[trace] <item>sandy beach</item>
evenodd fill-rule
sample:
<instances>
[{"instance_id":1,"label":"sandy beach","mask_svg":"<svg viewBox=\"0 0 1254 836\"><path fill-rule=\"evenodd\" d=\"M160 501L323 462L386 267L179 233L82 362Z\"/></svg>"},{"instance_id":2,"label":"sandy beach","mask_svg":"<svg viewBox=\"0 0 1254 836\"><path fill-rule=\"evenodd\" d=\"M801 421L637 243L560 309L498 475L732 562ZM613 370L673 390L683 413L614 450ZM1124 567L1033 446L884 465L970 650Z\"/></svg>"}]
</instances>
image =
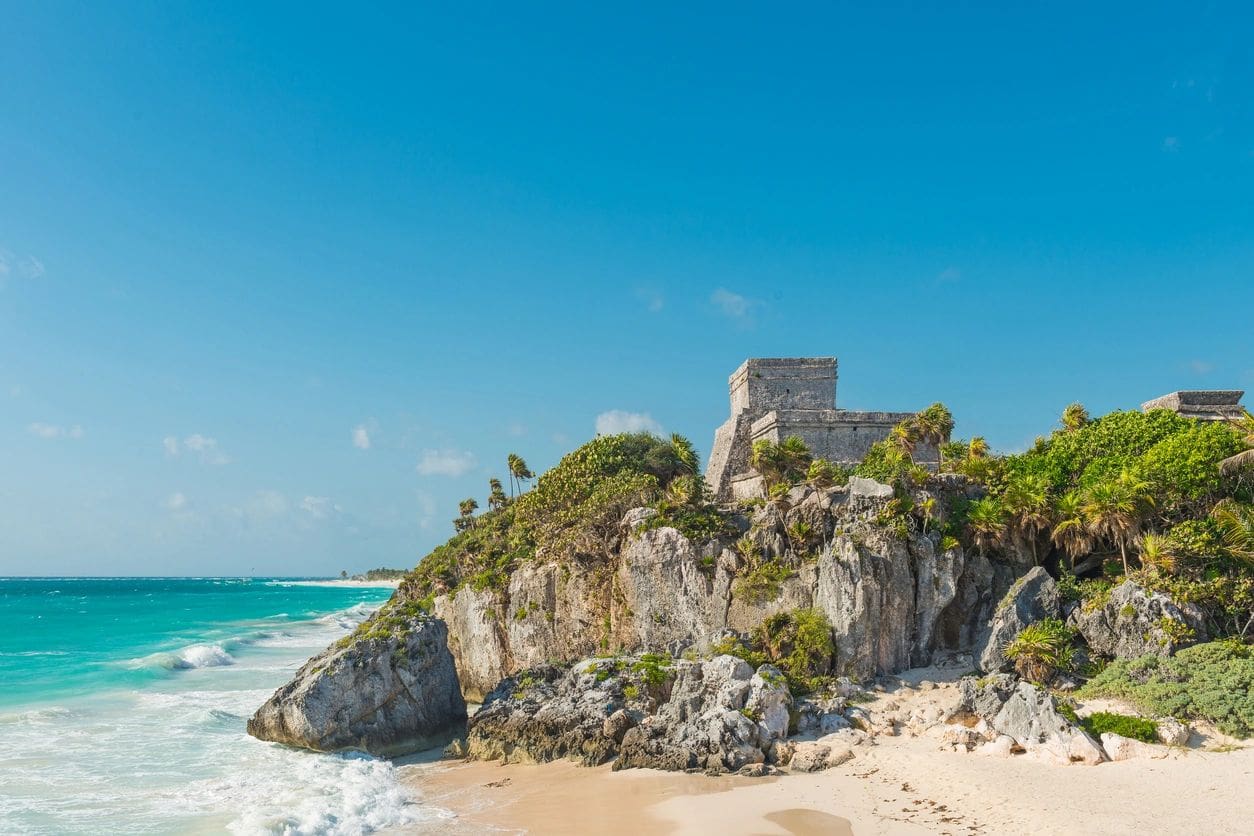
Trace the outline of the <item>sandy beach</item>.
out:
<instances>
[{"instance_id":1,"label":"sandy beach","mask_svg":"<svg viewBox=\"0 0 1254 836\"><path fill-rule=\"evenodd\" d=\"M610 771L610 767L586 768L565 762L539 766L463 763L402 767L403 779L415 786L423 799L457 814L439 827L444 833L625 834L879 834L1052 834L1249 833L1254 812L1254 747L1229 752L1179 751L1166 759L1107 763L1097 767L1051 765L1019 758L1005 759L943 751L927 738L888 738L859 750L855 761L828 772L759 779L678 774L641 770Z\"/></svg>"},{"instance_id":2,"label":"sandy beach","mask_svg":"<svg viewBox=\"0 0 1254 836\"><path fill-rule=\"evenodd\" d=\"M1195 734L1189 748L1161 747L1159 758L1065 767L1024 756L1001 757L955 750L940 741L938 727L918 736L881 734L853 748L855 759L829 771L756 778L581 767L567 761L543 765L440 761L399 767L403 778L423 801L449 811L451 817L438 827L441 833L624 834L762 834L823 835L838 834L1099 834L1250 833L1254 809L1254 747L1234 745L1223 737ZM879 696L865 707L873 711L912 702L944 702L952 692L952 682L931 690L907 686ZM915 686L923 676L940 679L943 673L934 668L911 672ZM1091 708L1120 708L1105 702ZM433 832L428 827L405 832Z\"/></svg>"}]
</instances>

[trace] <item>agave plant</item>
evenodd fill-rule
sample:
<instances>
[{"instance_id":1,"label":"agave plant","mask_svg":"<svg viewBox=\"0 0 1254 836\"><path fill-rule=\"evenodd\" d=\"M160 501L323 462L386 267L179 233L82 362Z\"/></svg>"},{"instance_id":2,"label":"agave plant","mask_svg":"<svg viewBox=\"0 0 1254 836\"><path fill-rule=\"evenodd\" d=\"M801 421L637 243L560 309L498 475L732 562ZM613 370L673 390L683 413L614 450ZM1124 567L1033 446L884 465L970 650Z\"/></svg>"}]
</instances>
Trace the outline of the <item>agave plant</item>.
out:
<instances>
[{"instance_id":1,"label":"agave plant","mask_svg":"<svg viewBox=\"0 0 1254 836\"><path fill-rule=\"evenodd\" d=\"M1177 555L1175 545L1169 536L1147 533L1142 538L1140 544L1140 560L1143 566L1151 567L1163 574L1170 574L1175 571L1177 564Z\"/></svg>"},{"instance_id":2,"label":"agave plant","mask_svg":"<svg viewBox=\"0 0 1254 836\"><path fill-rule=\"evenodd\" d=\"M1024 628L1012 641L1006 644L1004 651L1007 658L1014 661L1016 670L1023 678L1041 685L1047 685L1059 671L1070 669L1074 659L1073 632L1059 619L1046 619Z\"/></svg>"}]
</instances>

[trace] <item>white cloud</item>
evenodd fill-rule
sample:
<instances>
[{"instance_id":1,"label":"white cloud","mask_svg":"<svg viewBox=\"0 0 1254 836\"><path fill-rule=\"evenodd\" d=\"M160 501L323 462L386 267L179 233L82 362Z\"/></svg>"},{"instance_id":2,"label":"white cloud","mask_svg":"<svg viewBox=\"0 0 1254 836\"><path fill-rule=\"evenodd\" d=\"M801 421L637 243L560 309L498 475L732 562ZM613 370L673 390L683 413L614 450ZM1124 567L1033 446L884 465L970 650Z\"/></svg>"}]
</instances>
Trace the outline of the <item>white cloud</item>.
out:
<instances>
[{"instance_id":1,"label":"white cloud","mask_svg":"<svg viewBox=\"0 0 1254 836\"><path fill-rule=\"evenodd\" d=\"M657 313L663 310L665 306L665 297L657 290L645 287L636 288L635 294L636 298L645 304L647 310L652 313Z\"/></svg>"},{"instance_id":2,"label":"white cloud","mask_svg":"<svg viewBox=\"0 0 1254 836\"><path fill-rule=\"evenodd\" d=\"M284 515L288 510L288 502L282 493L272 490L262 490L255 494L246 508L246 513L255 518L269 518Z\"/></svg>"},{"instance_id":3,"label":"white cloud","mask_svg":"<svg viewBox=\"0 0 1254 836\"><path fill-rule=\"evenodd\" d=\"M596 417L595 426L597 435L609 435L647 431L656 434L662 434L662 426L647 413L634 413L621 410L612 410L601 413Z\"/></svg>"},{"instance_id":4,"label":"white cloud","mask_svg":"<svg viewBox=\"0 0 1254 836\"><path fill-rule=\"evenodd\" d=\"M19 270L26 279L36 279L42 277L46 272L44 264L38 259L33 256L29 256L20 262L19 266Z\"/></svg>"},{"instance_id":5,"label":"white cloud","mask_svg":"<svg viewBox=\"0 0 1254 836\"><path fill-rule=\"evenodd\" d=\"M473 468L476 464L476 457L468 451L459 451L450 449L438 450L427 449L423 451L416 469L420 475L437 475L455 477L461 476Z\"/></svg>"},{"instance_id":6,"label":"white cloud","mask_svg":"<svg viewBox=\"0 0 1254 836\"><path fill-rule=\"evenodd\" d=\"M949 266L943 270L937 275L936 279L938 283L951 283L956 282L962 277L962 271L958 268L954 266Z\"/></svg>"},{"instance_id":7,"label":"white cloud","mask_svg":"<svg viewBox=\"0 0 1254 836\"><path fill-rule=\"evenodd\" d=\"M338 513L343 510L328 497L305 496L299 505L301 509L315 519L322 519Z\"/></svg>"},{"instance_id":8,"label":"white cloud","mask_svg":"<svg viewBox=\"0 0 1254 836\"><path fill-rule=\"evenodd\" d=\"M187 497L181 492L174 492L165 500L165 506L168 510L176 512L181 511L186 509L189 503Z\"/></svg>"},{"instance_id":9,"label":"white cloud","mask_svg":"<svg viewBox=\"0 0 1254 836\"><path fill-rule=\"evenodd\" d=\"M371 445L371 440L368 427L364 424L360 424L352 430L352 440L353 446L359 449L366 450L370 449Z\"/></svg>"},{"instance_id":10,"label":"white cloud","mask_svg":"<svg viewBox=\"0 0 1254 836\"><path fill-rule=\"evenodd\" d=\"M527 428L519 422L511 422L507 428L507 434L512 437L521 437L527 435Z\"/></svg>"},{"instance_id":11,"label":"white cloud","mask_svg":"<svg viewBox=\"0 0 1254 836\"><path fill-rule=\"evenodd\" d=\"M51 440L64 438L77 440L82 438L85 434L83 428L78 425L67 427L38 422L28 424L28 432L40 438Z\"/></svg>"},{"instance_id":12,"label":"white cloud","mask_svg":"<svg viewBox=\"0 0 1254 836\"><path fill-rule=\"evenodd\" d=\"M761 306L761 302L744 296L724 288L720 287L711 294L710 301L720 313L743 326L752 326L754 312Z\"/></svg>"},{"instance_id":13,"label":"white cloud","mask_svg":"<svg viewBox=\"0 0 1254 836\"><path fill-rule=\"evenodd\" d=\"M1195 359L1189 362L1189 368L1194 374L1203 375L1210 373L1214 368L1212 363L1199 359Z\"/></svg>"},{"instance_id":14,"label":"white cloud","mask_svg":"<svg viewBox=\"0 0 1254 836\"><path fill-rule=\"evenodd\" d=\"M231 461L230 457L223 453L219 447L216 439L196 433L186 437L181 443L176 436L164 436L162 443L167 457L178 457L184 450L197 454L202 462L213 465L224 465Z\"/></svg>"}]
</instances>

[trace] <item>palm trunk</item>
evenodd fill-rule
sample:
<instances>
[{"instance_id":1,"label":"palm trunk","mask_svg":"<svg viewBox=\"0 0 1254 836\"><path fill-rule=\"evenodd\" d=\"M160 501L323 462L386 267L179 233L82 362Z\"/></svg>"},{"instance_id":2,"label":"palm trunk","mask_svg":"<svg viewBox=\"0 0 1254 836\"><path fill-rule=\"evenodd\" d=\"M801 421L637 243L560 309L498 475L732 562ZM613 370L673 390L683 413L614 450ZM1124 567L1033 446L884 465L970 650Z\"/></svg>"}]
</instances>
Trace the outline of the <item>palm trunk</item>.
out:
<instances>
[{"instance_id":1,"label":"palm trunk","mask_svg":"<svg viewBox=\"0 0 1254 836\"><path fill-rule=\"evenodd\" d=\"M1126 550L1126 537L1119 537L1119 543L1121 556L1123 567L1124 575L1127 576L1129 572Z\"/></svg>"}]
</instances>

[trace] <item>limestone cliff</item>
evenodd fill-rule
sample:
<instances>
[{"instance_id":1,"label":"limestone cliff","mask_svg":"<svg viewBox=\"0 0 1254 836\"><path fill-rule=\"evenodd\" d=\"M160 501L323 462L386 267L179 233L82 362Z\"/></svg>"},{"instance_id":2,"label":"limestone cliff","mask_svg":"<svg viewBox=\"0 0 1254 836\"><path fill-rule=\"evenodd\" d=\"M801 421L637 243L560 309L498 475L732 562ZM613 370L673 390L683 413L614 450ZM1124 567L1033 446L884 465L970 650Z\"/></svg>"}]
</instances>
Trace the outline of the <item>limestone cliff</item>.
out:
<instances>
[{"instance_id":1,"label":"limestone cliff","mask_svg":"<svg viewBox=\"0 0 1254 836\"><path fill-rule=\"evenodd\" d=\"M546 663L565 664L607 652L666 652L676 657L688 648L706 654L727 634L747 634L775 613L809 607L823 612L834 629L834 674L862 678L928 663L935 651L968 649L1014 576L1010 571L949 541L944 549L936 532L922 533L891 514L892 492L867 492L857 486L822 490L798 487L786 502L763 504L750 515L735 517L736 535L695 542L671 527L648 528L651 511L636 508L626 514L617 542L602 556L526 563L515 570L501 589L467 584L433 598L433 612L449 625L450 647L465 696L480 702L505 676ZM960 484L937 488L943 505L962 493ZM400 595L419 596L423 590L403 585Z\"/></svg>"}]
</instances>

